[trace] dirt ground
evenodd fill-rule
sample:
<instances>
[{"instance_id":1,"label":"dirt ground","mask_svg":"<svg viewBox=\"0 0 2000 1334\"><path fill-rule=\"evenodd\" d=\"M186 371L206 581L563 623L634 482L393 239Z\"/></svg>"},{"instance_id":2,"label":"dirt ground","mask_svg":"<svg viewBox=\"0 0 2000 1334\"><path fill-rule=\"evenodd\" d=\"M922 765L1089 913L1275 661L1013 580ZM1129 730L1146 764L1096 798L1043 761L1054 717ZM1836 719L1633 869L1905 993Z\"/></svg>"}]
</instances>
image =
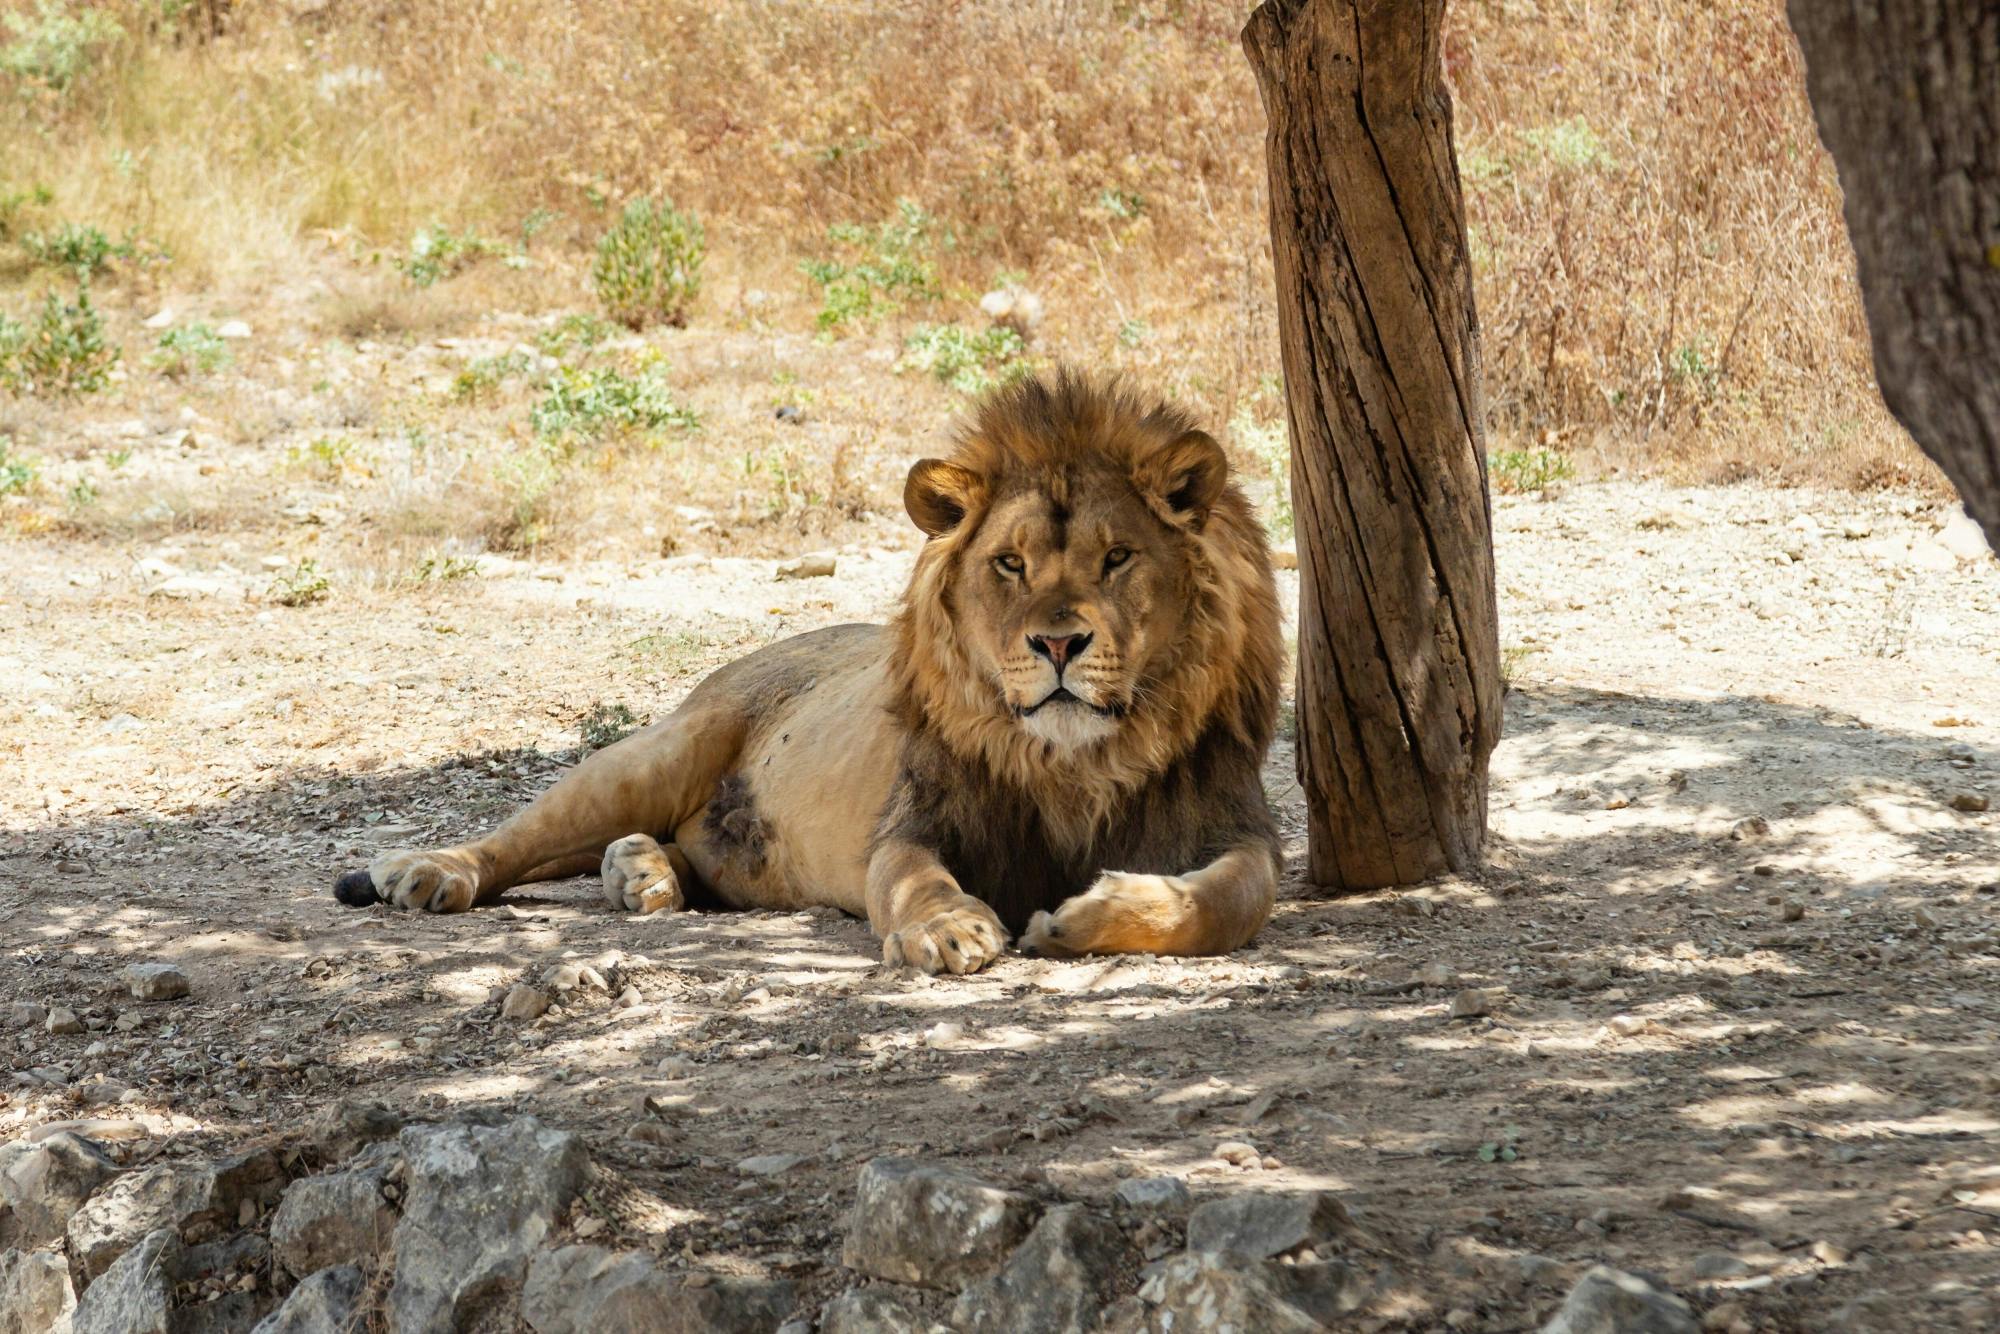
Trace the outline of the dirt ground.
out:
<instances>
[{"instance_id":1,"label":"dirt ground","mask_svg":"<svg viewBox=\"0 0 2000 1334\"><path fill-rule=\"evenodd\" d=\"M138 473L268 496L192 531L15 535L0 548L0 998L74 1008L86 1032L1 1031L0 1140L64 1118L106 1117L133 1162L290 1132L337 1095L364 1094L416 1118L520 1108L585 1135L604 1175L570 1225L579 1236L840 1292L839 1237L859 1164L889 1150L949 1161L990 1179L1092 1200L1130 1174L1175 1173L1197 1193L1312 1186L1340 1190L1383 1238L1400 1282L1382 1325L1495 1331L1534 1328L1593 1261L1657 1272L1727 1329L1994 1329L2000 1315L2000 928L2000 591L2000 563L1958 558L1937 539L1947 514L1930 499L1608 482L1496 505L1501 604L1512 686L1493 786L1494 865L1481 877L1328 901L1291 876L1275 919L1252 947L1226 959L1053 962L1012 957L963 980L884 974L866 924L827 914L614 915L585 879L535 888L459 918L338 907L329 884L378 848L461 838L547 785L577 751L579 717L600 702L657 717L715 664L781 635L892 611L916 538L888 506L731 546L684 513L676 555L647 542L543 557L480 557L476 574L417 585L355 577L318 605L279 606L265 587L308 524L336 574L343 535L280 468L211 449L203 472L164 426L124 433ZM502 1020L497 998L561 962L597 963L612 986L569 990L536 1022ZM132 1002L114 976L135 960L179 962L195 983L187 1000ZM1295 858L1304 822L1283 741L1267 774ZM774 560L814 544L839 548L833 577L777 581ZM858 464L892 478L924 442L891 438ZM1227 1140L1261 1152L1248 1168L1217 1157ZM77 421L78 437L112 440L117 421Z\"/></svg>"}]
</instances>

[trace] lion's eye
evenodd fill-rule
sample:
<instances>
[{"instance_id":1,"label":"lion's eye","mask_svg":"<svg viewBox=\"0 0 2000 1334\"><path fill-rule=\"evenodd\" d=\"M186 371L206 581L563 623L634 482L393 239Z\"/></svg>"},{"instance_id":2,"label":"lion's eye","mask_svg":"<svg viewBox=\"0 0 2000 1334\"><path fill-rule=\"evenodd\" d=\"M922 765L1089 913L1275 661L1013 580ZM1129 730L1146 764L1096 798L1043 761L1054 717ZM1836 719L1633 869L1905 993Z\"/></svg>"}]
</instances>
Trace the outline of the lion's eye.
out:
<instances>
[{"instance_id":1,"label":"lion's eye","mask_svg":"<svg viewBox=\"0 0 2000 1334\"><path fill-rule=\"evenodd\" d=\"M996 556L993 562L996 568L1004 573L1012 575L1019 575L1025 572L1025 561L1019 556L1011 553Z\"/></svg>"},{"instance_id":2,"label":"lion's eye","mask_svg":"<svg viewBox=\"0 0 2000 1334\"><path fill-rule=\"evenodd\" d=\"M1107 552L1104 558L1104 568L1107 573L1124 565L1131 559L1132 553L1129 549L1122 547L1114 547Z\"/></svg>"}]
</instances>

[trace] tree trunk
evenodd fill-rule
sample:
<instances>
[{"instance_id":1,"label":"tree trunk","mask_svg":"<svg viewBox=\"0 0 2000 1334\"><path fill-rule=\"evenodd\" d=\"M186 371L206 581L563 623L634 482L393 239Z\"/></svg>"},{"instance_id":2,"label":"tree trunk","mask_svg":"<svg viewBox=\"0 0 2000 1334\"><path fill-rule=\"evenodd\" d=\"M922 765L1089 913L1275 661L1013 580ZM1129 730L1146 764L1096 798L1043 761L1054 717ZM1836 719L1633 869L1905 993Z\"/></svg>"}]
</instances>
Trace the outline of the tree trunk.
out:
<instances>
[{"instance_id":1,"label":"tree trunk","mask_svg":"<svg viewBox=\"0 0 2000 1334\"><path fill-rule=\"evenodd\" d=\"M1292 488L1300 551L1298 758L1308 806L1310 879L1343 891L1404 884L1478 864L1485 836L1488 760L1501 728L1501 694L1489 502L1485 475L1478 338L1448 95L1442 83L1439 43L1444 0L1268 0L1253 13L1242 37L1267 112L1272 234L1292 451Z\"/></svg>"},{"instance_id":2,"label":"tree trunk","mask_svg":"<svg viewBox=\"0 0 2000 1334\"><path fill-rule=\"evenodd\" d=\"M1836 162L1872 340L1877 379L1889 409L1957 487L1969 512L2000 550L2000 10L1989 0L1789 0L1789 18L1806 57L1809 95L1822 138Z\"/></svg>"}]
</instances>

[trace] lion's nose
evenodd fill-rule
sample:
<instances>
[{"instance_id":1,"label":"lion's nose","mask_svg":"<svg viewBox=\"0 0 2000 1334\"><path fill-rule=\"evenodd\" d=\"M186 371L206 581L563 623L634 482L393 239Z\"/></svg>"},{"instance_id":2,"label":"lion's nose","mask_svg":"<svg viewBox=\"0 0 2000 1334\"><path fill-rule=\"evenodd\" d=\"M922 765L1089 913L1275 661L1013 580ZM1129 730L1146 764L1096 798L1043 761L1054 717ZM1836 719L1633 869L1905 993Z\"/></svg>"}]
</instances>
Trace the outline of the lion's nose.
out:
<instances>
[{"instance_id":1,"label":"lion's nose","mask_svg":"<svg viewBox=\"0 0 2000 1334\"><path fill-rule=\"evenodd\" d=\"M1026 638L1032 652L1049 660L1060 674L1068 662L1079 656L1086 650L1093 638L1090 634L1060 636L1044 635L1030 635Z\"/></svg>"}]
</instances>

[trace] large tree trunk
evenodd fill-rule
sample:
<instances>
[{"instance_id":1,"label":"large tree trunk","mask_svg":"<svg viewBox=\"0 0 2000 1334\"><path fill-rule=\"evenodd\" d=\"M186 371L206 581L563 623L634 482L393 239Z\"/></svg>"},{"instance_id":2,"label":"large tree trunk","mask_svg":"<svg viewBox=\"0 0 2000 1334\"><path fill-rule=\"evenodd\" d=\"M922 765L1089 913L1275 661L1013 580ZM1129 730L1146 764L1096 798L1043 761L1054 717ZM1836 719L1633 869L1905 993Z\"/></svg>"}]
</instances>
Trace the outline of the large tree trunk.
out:
<instances>
[{"instance_id":1,"label":"large tree trunk","mask_svg":"<svg viewBox=\"0 0 2000 1334\"><path fill-rule=\"evenodd\" d=\"M1890 410L1949 477L1996 549L2000 549L2000 9L1990 0L1789 0L1789 18L1806 57L1809 95L1820 131L1838 169L1872 339L1877 379Z\"/></svg>"},{"instance_id":2,"label":"large tree trunk","mask_svg":"<svg viewBox=\"0 0 2000 1334\"><path fill-rule=\"evenodd\" d=\"M1501 729L1501 691L1489 504L1486 486L1477 330L1448 95L1442 84L1439 43L1444 0L1266 0L1242 34L1267 113L1272 232L1293 461L1292 487L1300 550L1298 757L1309 813L1310 879L1345 891L1401 884L1478 865L1485 835L1489 755Z\"/></svg>"}]
</instances>

